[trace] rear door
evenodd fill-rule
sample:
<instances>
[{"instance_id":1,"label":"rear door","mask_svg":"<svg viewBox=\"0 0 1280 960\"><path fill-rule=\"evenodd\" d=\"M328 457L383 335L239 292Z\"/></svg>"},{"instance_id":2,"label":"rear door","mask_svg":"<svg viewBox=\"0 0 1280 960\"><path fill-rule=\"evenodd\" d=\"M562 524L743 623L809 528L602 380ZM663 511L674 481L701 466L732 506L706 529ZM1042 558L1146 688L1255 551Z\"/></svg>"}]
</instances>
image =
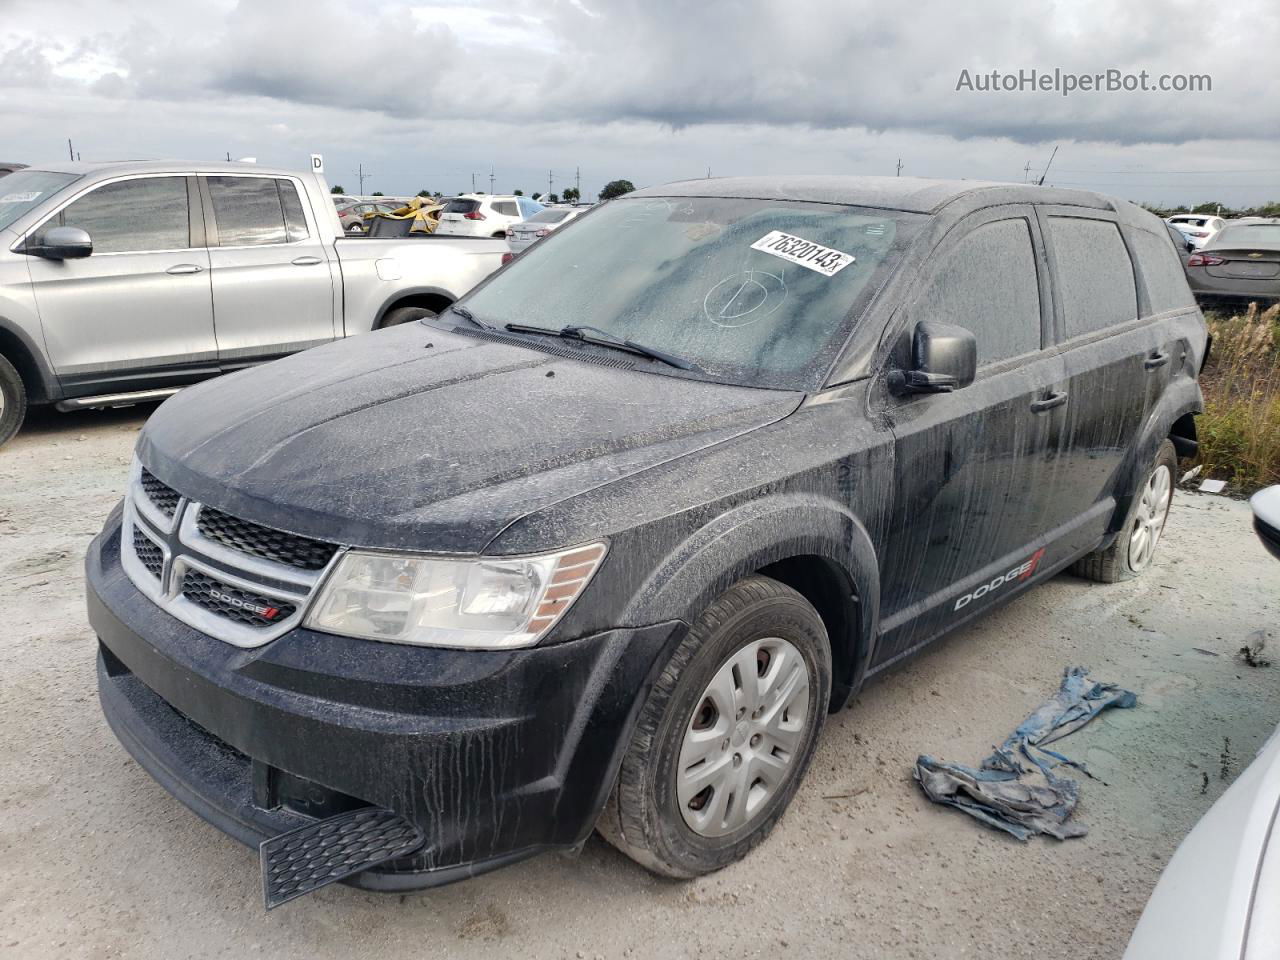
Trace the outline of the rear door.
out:
<instances>
[{"instance_id":1,"label":"rear door","mask_svg":"<svg viewBox=\"0 0 1280 960\"><path fill-rule=\"evenodd\" d=\"M1120 500L1132 491L1122 489L1123 471L1150 404L1168 378L1173 349L1161 339L1159 327L1140 316L1136 278L1131 257L1114 213L1066 206L1040 208L1041 223L1054 279L1056 335L1065 367L1069 400L1052 418L1055 467L1052 507L1058 521L1076 523L1071 545L1079 552L1094 547L1106 532ZM1152 237L1161 241L1169 266L1177 267L1163 238Z\"/></svg>"},{"instance_id":2,"label":"rear door","mask_svg":"<svg viewBox=\"0 0 1280 960\"><path fill-rule=\"evenodd\" d=\"M301 199L298 183L291 178L248 175L222 175L201 177L202 194L208 222L213 304L219 362L227 369L298 351L333 339L339 335L335 325L335 293L331 260L317 224Z\"/></svg>"},{"instance_id":3,"label":"rear door","mask_svg":"<svg viewBox=\"0 0 1280 960\"><path fill-rule=\"evenodd\" d=\"M1041 538L1051 533L1053 512L1046 504L1053 469L1048 455L1054 398L1062 392L1060 360L1044 347L1051 318L1046 272L1038 255L1038 232L1033 212L1022 204L983 210L956 225L930 257L917 295L895 327L894 341L908 340L916 323L928 320L967 328L977 339L979 367L975 383L950 393L897 397L885 393L884 412L895 438L894 507L891 528L882 553L882 638L875 655L877 665L895 658L1013 590L1039 568Z\"/></svg>"},{"instance_id":4,"label":"rear door","mask_svg":"<svg viewBox=\"0 0 1280 960\"><path fill-rule=\"evenodd\" d=\"M203 247L203 231L193 175L129 176L97 185L78 195L32 232L36 236L57 225L85 229L93 241L93 255L83 259L57 261L29 256L28 267L51 361L69 396L87 396L188 382L217 371L208 251Z\"/></svg>"}]
</instances>

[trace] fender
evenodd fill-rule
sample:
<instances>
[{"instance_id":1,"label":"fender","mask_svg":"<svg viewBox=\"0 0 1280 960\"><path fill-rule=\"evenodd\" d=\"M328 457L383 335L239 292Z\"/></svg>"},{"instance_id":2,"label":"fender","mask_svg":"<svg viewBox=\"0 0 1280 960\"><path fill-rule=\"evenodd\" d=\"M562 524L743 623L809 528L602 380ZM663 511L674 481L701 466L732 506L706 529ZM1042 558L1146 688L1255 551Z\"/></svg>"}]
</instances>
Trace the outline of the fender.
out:
<instances>
[{"instance_id":1,"label":"fender","mask_svg":"<svg viewBox=\"0 0 1280 960\"><path fill-rule=\"evenodd\" d=\"M796 557L819 557L829 562L844 579L845 621L852 626L845 637L830 637L836 661L847 665L834 679L832 710L838 709L860 685L866 673L878 621L880 589L878 564L872 542L861 522L848 509L830 498L815 494L792 493L751 500L720 515L687 538L653 572L628 604L622 623L658 623L677 617L688 623L732 584L770 564Z\"/></svg>"},{"instance_id":2,"label":"fender","mask_svg":"<svg viewBox=\"0 0 1280 960\"><path fill-rule=\"evenodd\" d=\"M30 401L38 403L55 401L63 396L59 380L47 364L43 351L20 325L0 316L0 351L18 370L24 381Z\"/></svg>"},{"instance_id":3,"label":"fender","mask_svg":"<svg viewBox=\"0 0 1280 960\"><path fill-rule=\"evenodd\" d=\"M1153 458L1161 443L1170 437L1174 425L1179 418L1189 414L1201 414L1204 409L1203 394L1196 380L1184 379L1170 383L1144 423L1141 431L1131 449L1131 454L1116 475L1117 509L1108 528L1109 536L1119 531L1131 507L1140 473ZM1179 456L1186 455L1184 447L1178 450Z\"/></svg>"}]
</instances>

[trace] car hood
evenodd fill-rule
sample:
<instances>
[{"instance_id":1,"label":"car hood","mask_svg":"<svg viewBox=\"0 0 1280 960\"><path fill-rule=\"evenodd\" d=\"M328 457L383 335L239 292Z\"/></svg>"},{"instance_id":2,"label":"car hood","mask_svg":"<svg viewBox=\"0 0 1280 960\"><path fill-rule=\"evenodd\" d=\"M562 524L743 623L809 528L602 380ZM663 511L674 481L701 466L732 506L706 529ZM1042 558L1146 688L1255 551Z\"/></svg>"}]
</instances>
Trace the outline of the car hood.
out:
<instances>
[{"instance_id":1,"label":"car hood","mask_svg":"<svg viewBox=\"0 0 1280 960\"><path fill-rule=\"evenodd\" d=\"M580 354L572 358L417 323L325 346L186 389L161 405L139 438L138 454L151 472L185 496L239 517L294 533L351 545L462 553L480 552L509 523L568 498L781 419L798 407L802 394L730 386L624 369L626 355L548 341L548 349Z\"/></svg>"}]
</instances>

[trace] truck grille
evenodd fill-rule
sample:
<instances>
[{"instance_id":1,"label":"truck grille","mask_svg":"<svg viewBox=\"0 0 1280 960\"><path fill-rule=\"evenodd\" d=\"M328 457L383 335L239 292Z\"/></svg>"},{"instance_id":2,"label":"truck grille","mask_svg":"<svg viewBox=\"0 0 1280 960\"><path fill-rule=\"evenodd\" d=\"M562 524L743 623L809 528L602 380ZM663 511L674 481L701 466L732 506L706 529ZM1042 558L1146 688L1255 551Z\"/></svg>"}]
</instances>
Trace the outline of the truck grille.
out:
<instances>
[{"instance_id":1,"label":"truck grille","mask_svg":"<svg viewBox=\"0 0 1280 960\"><path fill-rule=\"evenodd\" d=\"M162 576L163 560L163 550L135 526L133 533L133 543L134 551L142 565L158 580Z\"/></svg>"},{"instance_id":2,"label":"truck grille","mask_svg":"<svg viewBox=\"0 0 1280 960\"><path fill-rule=\"evenodd\" d=\"M226 619L256 627L268 627L288 618L294 613L296 608L288 603L234 588L202 573L192 570L184 574L181 590L187 600Z\"/></svg>"},{"instance_id":3,"label":"truck grille","mask_svg":"<svg viewBox=\"0 0 1280 960\"><path fill-rule=\"evenodd\" d=\"M141 485L148 499L166 516L172 518L175 513L180 497L178 493L143 468L141 474Z\"/></svg>"},{"instance_id":4,"label":"truck grille","mask_svg":"<svg viewBox=\"0 0 1280 960\"><path fill-rule=\"evenodd\" d=\"M121 545L121 564L136 587L172 616L210 636L241 647L259 646L298 626L317 587L342 550L338 545L295 535L244 520L187 499L152 475L135 460L130 489L126 500Z\"/></svg>"},{"instance_id":5,"label":"truck grille","mask_svg":"<svg viewBox=\"0 0 1280 960\"><path fill-rule=\"evenodd\" d=\"M336 545L287 533L239 519L205 506L200 509L197 521L199 532L204 536L237 550L262 558L306 570L321 570L328 564L338 549Z\"/></svg>"}]
</instances>

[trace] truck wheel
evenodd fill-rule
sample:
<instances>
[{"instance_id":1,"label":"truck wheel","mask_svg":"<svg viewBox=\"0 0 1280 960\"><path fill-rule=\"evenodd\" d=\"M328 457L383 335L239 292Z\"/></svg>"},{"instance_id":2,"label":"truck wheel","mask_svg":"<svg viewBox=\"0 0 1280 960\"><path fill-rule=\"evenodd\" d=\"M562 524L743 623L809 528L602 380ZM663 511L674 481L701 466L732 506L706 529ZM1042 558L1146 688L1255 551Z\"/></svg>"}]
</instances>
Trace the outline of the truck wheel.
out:
<instances>
[{"instance_id":1,"label":"truck wheel","mask_svg":"<svg viewBox=\"0 0 1280 960\"><path fill-rule=\"evenodd\" d=\"M1113 543L1106 549L1089 554L1074 563L1071 570L1078 575L1098 582L1111 583L1133 578L1145 571L1151 563L1166 522L1171 503L1177 469L1176 450L1170 440L1164 440L1157 452L1154 461L1144 475L1124 525Z\"/></svg>"},{"instance_id":2,"label":"truck wheel","mask_svg":"<svg viewBox=\"0 0 1280 960\"><path fill-rule=\"evenodd\" d=\"M689 878L718 870L739 860L766 837L789 805L814 752L830 696L831 654L823 622L812 606L796 591L772 579L754 575L733 586L702 613L657 680L643 710L598 829L613 846L652 871L671 877Z\"/></svg>"},{"instance_id":3,"label":"truck wheel","mask_svg":"<svg viewBox=\"0 0 1280 960\"><path fill-rule=\"evenodd\" d=\"M384 317L376 329L383 329L415 321L420 319L437 317L438 313L428 308L417 306L407 306L391 310Z\"/></svg>"},{"instance_id":4,"label":"truck wheel","mask_svg":"<svg viewBox=\"0 0 1280 960\"><path fill-rule=\"evenodd\" d=\"M19 374L6 358L0 355L0 446L16 434L24 420L27 407L27 397L25 387Z\"/></svg>"}]
</instances>

